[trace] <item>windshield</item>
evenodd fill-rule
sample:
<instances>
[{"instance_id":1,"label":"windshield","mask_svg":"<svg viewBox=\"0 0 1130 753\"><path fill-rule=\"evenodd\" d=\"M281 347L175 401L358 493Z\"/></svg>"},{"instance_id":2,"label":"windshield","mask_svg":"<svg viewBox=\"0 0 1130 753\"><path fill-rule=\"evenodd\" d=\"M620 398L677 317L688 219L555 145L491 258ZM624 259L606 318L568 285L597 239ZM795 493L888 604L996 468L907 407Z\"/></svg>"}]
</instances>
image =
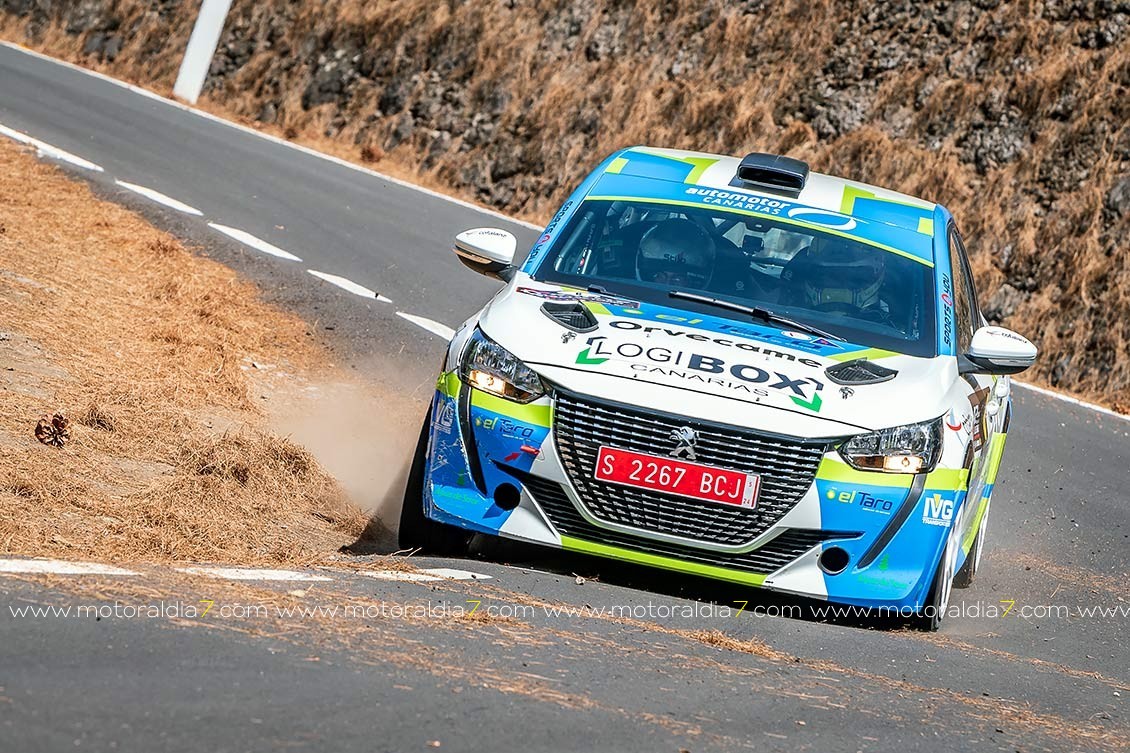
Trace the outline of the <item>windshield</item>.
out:
<instances>
[{"instance_id":1,"label":"windshield","mask_svg":"<svg viewBox=\"0 0 1130 753\"><path fill-rule=\"evenodd\" d=\"M584 288L596 285L605 291L653 304L693 310L730 319L748 321L749 315L691 298L707 297L758 308L826 331L853 343L924 357L936 356L932 270L925 264L861 242L802 226L710 208L693 208L649 202L589 200L582 205L533 274L535 280ZM698 294L673 299L671 292Z\"/></svg>"}]
</instances>

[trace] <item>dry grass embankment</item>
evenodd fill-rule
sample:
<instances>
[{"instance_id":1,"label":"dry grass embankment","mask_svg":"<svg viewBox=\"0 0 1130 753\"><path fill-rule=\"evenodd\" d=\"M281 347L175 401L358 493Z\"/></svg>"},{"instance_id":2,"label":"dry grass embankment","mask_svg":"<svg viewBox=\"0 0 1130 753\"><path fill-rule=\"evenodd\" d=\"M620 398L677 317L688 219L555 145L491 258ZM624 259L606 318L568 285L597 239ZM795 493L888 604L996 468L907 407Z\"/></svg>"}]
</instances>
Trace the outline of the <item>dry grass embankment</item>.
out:
<instances>
[{"instance_id":1,"label":"dry grass embankment","mask_svg":"<svg viewBox=\"0 0 1130 753\"><path fill-rule=\"evenodd\" d=\"M301 321L261 303L256 289L224 266L189 253L181 244L120 207L95 198L88 189L5 141L0 152L0 552L123 561L184 560L299 564L317 560L356 538L366 522L308 451L271 433L257 402L266 388L252 382L250 362L276 365L273 389L284 389L321 356ZM32 434L38 417L61 410L72 422L72 440L60 449L38 443Z\"/></svg>"}]
</instances>

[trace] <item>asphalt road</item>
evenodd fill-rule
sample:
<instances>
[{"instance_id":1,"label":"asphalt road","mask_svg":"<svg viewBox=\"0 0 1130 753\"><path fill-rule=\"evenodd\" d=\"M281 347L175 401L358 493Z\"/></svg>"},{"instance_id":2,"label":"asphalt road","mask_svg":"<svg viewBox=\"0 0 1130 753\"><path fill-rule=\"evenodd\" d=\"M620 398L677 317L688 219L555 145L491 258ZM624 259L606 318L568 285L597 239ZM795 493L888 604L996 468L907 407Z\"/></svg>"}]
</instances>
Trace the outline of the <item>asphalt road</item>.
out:
<instances>
[{"instance_id":1,"label":"asphalt road","mask_svg":"<svg viewBox=\"0 0 1130 753\"><path fill-rule=\"evenodd\" d=\"M987 561L973 588L953 594L969 615L950 619L935 637L883 625L833 624L802 618L725 614L721 608L744 599L765 611L788 607L790 601L592 559L509 553L520 567L482 560L426 561L492 575L488 581L395 584L343 573L304 596L287 595L295 584L240 586L163 572L147 573L144 591L133 581L0 578L0 749L260 750L285 746L311 749L440 750L907 750L1126 750L1129 731L1130 653L1124 641L1128 613L1084 616L1079 608L1130 608L1129 422L1020 389L995 501ZM536 231L240 130L0 45L0 123L101 165L103 172L74 171L104 195L131 206L261 284L269 298L304 315L350 367L404 396L398 411L422 412L444 341L396 314L400 311L454 327L496 288L460 266L448 249L457 231L481 225L507 227L528 245ZM442 605L440 612L347 619L262 615L214 619L92 619L14 615L12 606L148 603L158 596L171 602L262 603ZM257 252L209 228L206 221L238 228L302 258L298 263ZM115 179L145 186L201 210L202 218L168 209L116 186ZM309 269L340 276L392 299L391 305L352 294L308 275ZM478 600L485 609L477 619L452 613ZM611 619L599 609L626 606L631 616ZM586 608L582 614L555 614L552 609Z\"/></svg>"}]
</instances>

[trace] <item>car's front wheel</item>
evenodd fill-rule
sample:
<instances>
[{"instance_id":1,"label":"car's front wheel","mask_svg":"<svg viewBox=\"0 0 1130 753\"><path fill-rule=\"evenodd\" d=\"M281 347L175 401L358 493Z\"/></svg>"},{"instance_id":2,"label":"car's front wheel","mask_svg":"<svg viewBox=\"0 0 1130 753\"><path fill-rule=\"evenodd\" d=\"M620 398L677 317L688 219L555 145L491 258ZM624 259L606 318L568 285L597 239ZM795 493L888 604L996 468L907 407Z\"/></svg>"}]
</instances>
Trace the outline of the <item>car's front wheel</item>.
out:
<instances>
[{"instance_id":1,"label":"car's front wheel","mask_svg":"<svg viewBox=\"0 0 1130 753\"><path fill-rule=\"evenodd\" d=\"M431 415L430 411L425 418L414 454L405 490L398 534L398 544L401 549L417 549L424 553L440 555L465 554L469 533L459 528L428 519L423 512L424 489Z\"/></svg>"}]
</instances>

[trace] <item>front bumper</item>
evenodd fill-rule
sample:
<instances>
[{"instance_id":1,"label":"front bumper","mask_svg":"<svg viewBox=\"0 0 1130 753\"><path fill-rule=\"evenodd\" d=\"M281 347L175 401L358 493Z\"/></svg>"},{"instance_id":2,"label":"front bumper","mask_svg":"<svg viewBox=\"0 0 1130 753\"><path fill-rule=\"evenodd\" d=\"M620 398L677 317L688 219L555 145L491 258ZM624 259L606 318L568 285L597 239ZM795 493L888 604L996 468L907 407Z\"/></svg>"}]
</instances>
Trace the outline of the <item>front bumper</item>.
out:
<instances>
[{"instance_id":1,"label":"front bumper","mask_svg":"<svg viewBox=\"0 0 1130 753\"><path fill-rule=\"evenodd\" d=\"M463 385L453 373L441 376L434 400L424 505L429 518L470 530L747 585L865 607L918 608L924 603L946 539L964 501L967 472L942 468L916 477L856 471L843 463L833 449L823 447L812 460L813 472L794 496L773 507L771 499L758 508L764 515L750 519L746 541L733 538L733 520L700 521L701 536L683 526L654 523L649 530L617 516L617 509L586 503L578 488L594 489L572 447L565 411L555 432L552 403L547 399L520 406ZM845 551L848 566L834 575L821 566L821 554L834 546ZM608 443L628 440L611 436Z\"/></svg>"}]
</instances>

